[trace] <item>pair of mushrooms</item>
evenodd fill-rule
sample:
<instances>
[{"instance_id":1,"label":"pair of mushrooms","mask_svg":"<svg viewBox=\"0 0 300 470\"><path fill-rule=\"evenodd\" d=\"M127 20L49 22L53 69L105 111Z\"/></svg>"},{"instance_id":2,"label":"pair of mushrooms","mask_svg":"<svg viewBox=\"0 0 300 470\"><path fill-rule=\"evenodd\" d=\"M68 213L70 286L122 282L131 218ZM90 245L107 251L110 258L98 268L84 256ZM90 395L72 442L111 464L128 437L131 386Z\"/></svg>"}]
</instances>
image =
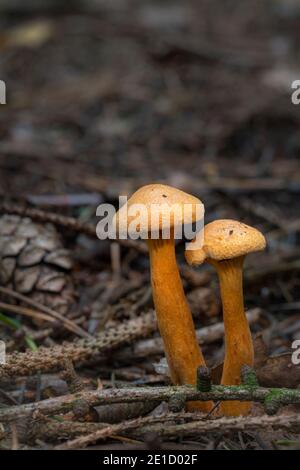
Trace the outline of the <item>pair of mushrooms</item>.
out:
<instances>
[{"instance_id":1,"label":"pair of mushrooms","mask_svg":"<svg viewBox=\"0 0 300 470\"><path fill-rule=\"evenodd\" d=\"M143 187L134 193L126 205L119 210L116 217L117 228L127 226L136 219L136 214L130 217L130 207L136 204L143 204L149 217L141 226L153 228L151 224L151 207L155 207L161 212L155 222L157 233L156 238L151 237L150 228L147 234L140 233L141 237L147 239L150 257L152 290L159 330L162 337L172 382L176 384L196 384L196 368L206 364L197 340L192 315L185 296L176 260L175 249L174 226L179 220L183 223L185 205L188 204L193 208L189 223L196 222L196 207L202 204L199 199L175 188L159 184L151 184ZM243 262L246 254L265 249L265 237L257 230L242 223L231 220L217 220L205 226L203 243L201 248L185 250L187 262L192 265L199 265L206 261L215 267L219 278L225 330L225 357L221 385L238 385L240 381L240 370L242 365L253 366L254 356L251 334L244 310L242 279ZM220 410L223 415L230 416L246 415L249 411L251 404L237 401L221 402ZM173 214L169 223L170 235L168 239L162 238L161 231L166 221L164 211L165 205L177 207L177 214ZM211 411L213 404L209 402L190 402L187 406L189 410Z\"/></svg>"}]
</instances>

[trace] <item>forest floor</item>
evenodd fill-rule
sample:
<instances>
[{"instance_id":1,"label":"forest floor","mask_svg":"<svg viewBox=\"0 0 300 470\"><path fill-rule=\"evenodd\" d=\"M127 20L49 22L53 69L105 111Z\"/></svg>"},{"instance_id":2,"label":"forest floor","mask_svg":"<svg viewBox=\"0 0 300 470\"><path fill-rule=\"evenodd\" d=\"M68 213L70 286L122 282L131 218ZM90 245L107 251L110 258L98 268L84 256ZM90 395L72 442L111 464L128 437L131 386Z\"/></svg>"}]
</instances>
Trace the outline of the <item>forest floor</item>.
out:
<instances>
[{"instance_id":1,"label":"forest floor","mask_svg":"<svg viewBox=\"0 0 300 470\"><path fill-rule=\"evenodd\" d=\"M40 11L36 6L15 10L3 1L0 23L0 79L7 83L7 104L0 107L0 223L1 269L0 336L7 344L8 364L0 367L0 448L52 448L89 435L73 445L95 449L125 448L172 449L280 449L300 447L300 434L285 424L300 414L295 404L280 409L278 413L285 425L276 427L267 422L260 404L254 407L248 428L233 422L204 433L203 416L192 416L163 402L143 401L94 406L83 399L55 419L58 401L74 391L84 396L87 391L168 386L164 364L157 365L163 354L152 312L148 256L140 250L96 239L92 233L97 221L94 210L103 201L118 205L118 195L130 194L143 184L159 182L175 186L199 197L205 203L205 223L221 218L233 218L255 226L267 236L267 251L248 257L245 272L245 301L256 346L256 372L262 386L297 388L300 382L300 366L291 365L291 344L300 337L300 248L299 244L300 142L300 107L291 103L291 83L299 77L300 9L296 2L226 1L153 1L119 0L115 2L77 2L72 12L48 0ZM221 310L216 273L206 264L196 270L186 267L183 242L176 246L185 288L197 329L202 328L202 346L209 365L217 372L224 354ZM55 407L44 414L37 409L1 425L1 411L51 398ZM25 224L20 212L24 206L42 211ZM46 237L52 261L46 260L35 240ZM72 342L65 362L60 348L64 341ZM21 353L30 348L28 356L16 355L14 367L12 353ZM48 217L49 211L63 217L57 221ZM69 217L77 218L78 225L70 224ZM198 419L200 425L183 428ZM26 254L20 239L26 239ZM6 216L19 212L19 218Z\"/></svg>"}]
</instances>

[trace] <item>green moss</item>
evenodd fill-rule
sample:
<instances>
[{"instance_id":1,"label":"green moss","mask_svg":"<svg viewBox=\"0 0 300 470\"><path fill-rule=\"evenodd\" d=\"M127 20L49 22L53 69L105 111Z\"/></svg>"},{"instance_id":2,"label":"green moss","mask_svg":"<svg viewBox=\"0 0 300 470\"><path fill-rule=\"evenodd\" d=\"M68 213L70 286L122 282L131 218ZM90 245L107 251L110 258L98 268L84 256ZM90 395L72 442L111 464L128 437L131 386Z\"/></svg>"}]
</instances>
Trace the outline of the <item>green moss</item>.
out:
<instances>
[{"instance_id":1,"label":"green moss","mask_svg":"<svg viewBox=\"0 0 300 470\"><path fill-rule=\"evenodd\" d=\"M241 371L242 385L243 387L247 387L251 390L256 389L259 385L257 379L256 374L253 368L248 366L243 366Z\"/></svg>"},{"instance_id":2,"label":"green moss","mask_svg":"<svg viewBox=\"0 0 300 470\"><path fill-rule=\"evenodd\" d=\"M266 398L266 400L279 400L282 404L293 402L297 396L298 399L300 395L300 394L299 390L295 389L291 389L283 388L280 389L276 388L271 388Z\"/></svg>"},{"instance_id":3,"label":"green moss","mask_svg":"<svg viewBox=\"0 0 300 470\"><path fill-rule=\"evenodd\" d=\"M270 389L270 391L265 398L264 403L264 407L265 411L268 415L272 415L276 414L280 406L280 397L281 393L277 391L279 390Z\"/></svg>"}]
</instances>

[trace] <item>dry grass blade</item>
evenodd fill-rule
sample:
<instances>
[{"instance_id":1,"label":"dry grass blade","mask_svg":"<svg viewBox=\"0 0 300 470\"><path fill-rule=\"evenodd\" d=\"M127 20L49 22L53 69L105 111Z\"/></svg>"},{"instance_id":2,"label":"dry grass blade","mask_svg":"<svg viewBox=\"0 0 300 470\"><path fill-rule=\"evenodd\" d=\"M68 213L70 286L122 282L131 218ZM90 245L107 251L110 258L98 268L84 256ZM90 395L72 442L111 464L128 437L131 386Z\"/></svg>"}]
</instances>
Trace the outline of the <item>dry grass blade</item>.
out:
<instances>
[{"instance_id":1,"label":"dry grass blade","mask_svg":"<svg viewBox=\"0 0 300 470\"><path fill-rule=\"evenodd\" d=\"M15 305L8 304L6 303L0 302L0 309L2 309L5 311L37 319L37 320L41 320L51 322L55 322L55 319L54 319L50 316L31 309Z\"/></svg>"},{"instance_id":2,"label":"dry grass blade","mask_svg":"<svg viewBox=\"0 0 300 470\"><path fill-rule=\"evenodd\" d=\"M30 305L34 307L40 311L45 313L49 316L61 321L65 328L81 337L91 337L88 333L71 320L65 317L58 312L46 306L17 292L16 292L9 288L0 286L0 292L6 295L21 301Z\"/></svg>"}]
</instances>

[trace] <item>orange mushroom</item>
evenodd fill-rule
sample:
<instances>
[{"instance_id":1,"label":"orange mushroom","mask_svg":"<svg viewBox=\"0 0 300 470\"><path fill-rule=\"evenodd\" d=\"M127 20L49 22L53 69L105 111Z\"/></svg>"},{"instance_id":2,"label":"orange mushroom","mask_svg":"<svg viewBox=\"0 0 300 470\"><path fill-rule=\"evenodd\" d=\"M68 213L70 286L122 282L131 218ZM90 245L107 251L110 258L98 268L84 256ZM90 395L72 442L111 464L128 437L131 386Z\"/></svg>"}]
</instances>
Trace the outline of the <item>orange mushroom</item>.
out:
<instances>
[{"instance_id":1,"label":"orange mushroom","mask_svg":"<svg viewBox=\"0 0 300 470\"><path fill-rule=\"evenodd\" d=\"M200 200L175 188L159 184L150 184L136 191L128 201L127 206L122 207L116 215L117 228L120 234L120 227L129 228L131 223L135 224L142 238L146 238L149 250L151 270L151 279L153 296L160 333L164 343L164 347L172 382L176 384L195 384L197 367L206 364L197 341L192 316L184 292L176 260L175 249L175 230L179 224L195 222L199 205L203 206ZM192 402L188 404L188 408L207 411L211 410L212 402ZM136 213L131 214L135 204L142 205L146 210L139 212L138 218ZM184 208L187 203L192 209L188 221L184 213ZM169 235L165 239L163 233L165 229L169 230Z\"/></svg>"},{"instance_id":2,"label":"orange mushroom","mask_svg":"<svg viewBox=\"0 0 300 470\"><path fill-rule=\"evenodd\" d=\"M245 256L249 253L263 250L266 245L265 237L256 229L234 220L217 220L205 226L204 233L204 242L202 248L195 250L186 249L186 260L190 265L201 265L205 260L215 267L219 278L225 330L225 356L221 384L226 385L240 385L240 372L243 365L253 366L254 356L251 334L244 309L243 290L243 264ZM220 406L221 414L228 416L246 415L250 410L252 403L235 401L223 401Z\"/></svg>"}]
</instances>

